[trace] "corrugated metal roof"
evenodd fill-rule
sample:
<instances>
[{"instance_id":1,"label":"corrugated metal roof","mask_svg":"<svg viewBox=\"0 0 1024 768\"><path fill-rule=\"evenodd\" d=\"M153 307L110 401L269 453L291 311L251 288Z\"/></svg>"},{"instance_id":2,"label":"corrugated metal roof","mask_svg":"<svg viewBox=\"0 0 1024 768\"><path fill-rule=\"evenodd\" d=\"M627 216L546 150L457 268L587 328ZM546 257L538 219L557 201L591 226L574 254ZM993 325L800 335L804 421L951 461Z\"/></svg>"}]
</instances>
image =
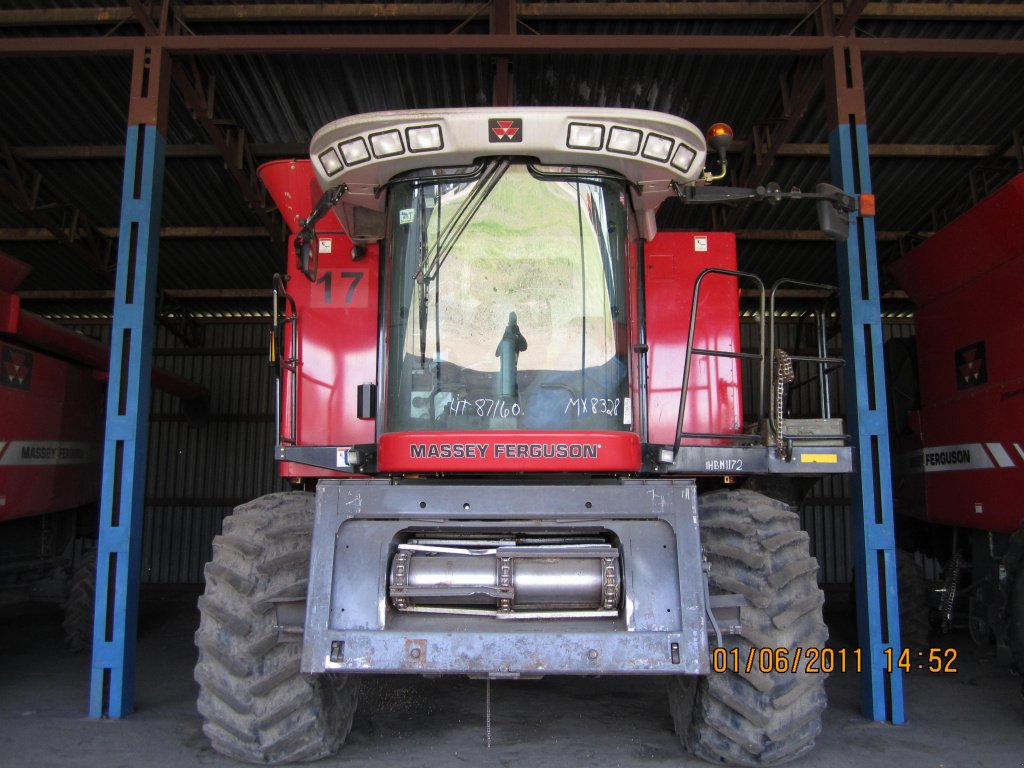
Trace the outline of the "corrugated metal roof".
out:
<instances>
[{"instance_id":1,"label":"corrugated metal roof","mask_svg":"<svg viewBox=\"0 0 1024 768\"><path fill-rule=\"evenodd\" d=\"M342 115L384 109L475 106L489 103L494 67L490 56L388 56L313 55L205 56L201 65L216 78L216 116L232 116L254 144L304 144L321 125ZM684 116L701 125L722 120L732 123L739 139L749 139L756 125L781 118L779 83L801 60L793 56L526 56L513 60L515 102L520 104L625 106L656 109ZM1024 60L1011 58L930 58L873 56L863 60L870 140L882 144L998 145L1024 122ZM132 64L127 56L1 59L0 138L13 147L116 146L123 144ZM284 261L283 246L267 238L165 239L161 246L159 281L164 288L262 288ZM976 160L877 157L871 162L879 231L903 231L926 228L931 210L959 187ZM168 227L258 227L260 223L217 158L168 158L161 225ZM637 20L600 18L580 2L580 19L528 18L519 27L520 34L804 35L812 33L810 21L793 18L678 19L648 16ZM118 225L123 159L29 160L54 196L83 210L94 226L112 228ZM486 10L474 18L335 21L189 21L196 34L343 32L347 34L485 32ZM0 247L35 266L25 290L109 289L113 273L98 272L53 242L7 240ZM829 244L740 240L740 263L767 270L766 279L786 274L818 280L834 274L834 250ZM993 21L864 19L857 25L858 35L883 38L1024 39L1024 24ZM777 207L749 206L735 215L739 229L814 229L812 206L784 204ZM830 176L827 157L779 157L770 177L786 188L810 189ZM138 24L103 24L0 27L0 38L48 35L138 35ZM168 129L169 145L207 145L208 139L175 94ZM822 94L818 93L789 141L821 144L827 137ZM669 203L658 217L662 228L701 229L711 225L708 211ZM106 8L116 5L106 0L11 0L4 8L29 10ZM36 227L0 195L0 228ZM181 13L201 6L250 4L195 0L174 5ZM993 184L1016 167L1007 159L993 173ZM896 244L880 245L883 261L891 257ZM386 3L397 11L410 3Z\"/></svg>"}]
</instances>

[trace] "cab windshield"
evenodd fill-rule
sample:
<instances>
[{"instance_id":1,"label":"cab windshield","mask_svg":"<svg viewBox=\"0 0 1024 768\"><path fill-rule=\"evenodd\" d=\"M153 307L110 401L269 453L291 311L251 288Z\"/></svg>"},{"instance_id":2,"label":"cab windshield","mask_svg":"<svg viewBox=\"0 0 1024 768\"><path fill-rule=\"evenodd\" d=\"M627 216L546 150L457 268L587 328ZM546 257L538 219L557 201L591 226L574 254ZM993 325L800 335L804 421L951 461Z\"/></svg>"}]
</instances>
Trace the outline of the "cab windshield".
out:
<instances>
[{"instance_id":1,"label":"cab windshield","mask_svg":"<svg viewBox=\"0 0 1024 768\"><path fill-rule=\"evenodd\" d=\"M389 204L389 282L385 431L506 430L629 430L631 426L627 356L628 330L625 284L626 188L623 179L590 169L541 168L495 158L476 168L405 179L391 185Z\"/></svg>"}]
</instances>

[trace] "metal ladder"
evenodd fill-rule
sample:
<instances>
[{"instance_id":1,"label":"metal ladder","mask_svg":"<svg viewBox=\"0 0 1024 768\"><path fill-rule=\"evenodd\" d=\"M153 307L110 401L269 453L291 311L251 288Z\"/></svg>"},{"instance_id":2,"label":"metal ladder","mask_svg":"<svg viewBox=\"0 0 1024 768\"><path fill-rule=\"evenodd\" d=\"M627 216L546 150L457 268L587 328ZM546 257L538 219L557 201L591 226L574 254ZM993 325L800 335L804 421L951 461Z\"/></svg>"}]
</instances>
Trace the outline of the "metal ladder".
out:
<instances>
[{"instance_id":1,"label":"metal ladder","mask_svg":"<svg viewBox=\"0 0 1024 768\"><path fill-rule=\"evenodd\" d=\"M284 445L296 445L297 431L298 345L298 324L296 303L286 289L284 278L279 273L273 276L273 302L270 353L270 363L275 366L275 449L279 450ZM290 434L283 434L281 416L284 405L284 386L282 381L283 377L289 377L289 401L288 405ZM290 334L290 357L284 357L283 335L285 326L289 326ZM282 301L285 306L283 312L281 305Z\"/></svg>"}]
</instances>

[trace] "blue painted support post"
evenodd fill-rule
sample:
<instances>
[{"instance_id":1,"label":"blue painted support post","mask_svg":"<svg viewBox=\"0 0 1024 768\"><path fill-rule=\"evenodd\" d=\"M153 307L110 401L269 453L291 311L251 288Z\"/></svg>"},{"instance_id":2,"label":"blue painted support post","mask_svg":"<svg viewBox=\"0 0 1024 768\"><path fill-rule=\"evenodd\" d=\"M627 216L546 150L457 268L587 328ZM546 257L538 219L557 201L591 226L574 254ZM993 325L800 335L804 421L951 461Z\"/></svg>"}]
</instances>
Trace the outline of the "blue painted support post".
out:
<instances>
[{"instance_id":1,"label":"blue painted support post","mask_svg":"<svg viewBox=\"0 0 1024 768\"><path fill-rule=\"evenodd\" d=\"M878 269L873 217L857 215L851 222L849 240L838 244L838 283L840 287L845 374L847 425L855 440L859 471L851 477L851 520L856 589L859 646L862 652L861 698L862 712L872 719L905 722L902 672L896 665L901 650L888 430ZM867 132L859 56L848 48L840 47L831 55L833 82L826 71L826 86L833 110L830 116L830 149L834 184L852 195L871 194Z\"/></svg>"},{"instance_id":2,"label":"blue painted support post","mask_svg":"<svg viewBox=\"0 0 1024 768\"><path fill-rule=\"evenodd\" d=\"M158 246L166 139L155 116L166 110L154 102L166 103L167 91L159 87L159 62L167 60L158 52L145 51L136 54L132 104L127 131L106 416L94 622L89 716L121 718L133 710L138 595L140 574L142 521L145 488Z\"/></svg>"}]
</instances>

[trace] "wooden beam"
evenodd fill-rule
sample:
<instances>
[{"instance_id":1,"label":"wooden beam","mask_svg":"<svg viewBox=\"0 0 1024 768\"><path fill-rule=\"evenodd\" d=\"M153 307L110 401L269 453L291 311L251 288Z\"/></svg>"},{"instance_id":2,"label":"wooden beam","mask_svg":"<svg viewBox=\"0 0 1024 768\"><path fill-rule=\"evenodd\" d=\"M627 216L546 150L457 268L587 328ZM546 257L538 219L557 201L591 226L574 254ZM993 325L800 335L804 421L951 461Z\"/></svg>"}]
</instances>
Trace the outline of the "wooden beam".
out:
<instances>
[{"instance_id":1,"label":"wooden beam","mask_svg":"<svg viewBox=\"0 0 1024 768\"><path fill-rule=\"evenodd\" d=\"M270 298L272 294L271 289L168 289L161 292L167 296L176 299L256 299ZM109 300L113 298L113 292L106 290L29 290L16 292L22 301L87 301Z\"/></svg>"},{"instance_id":2,"label":"wooden beam","mask_svg":"<svg viewBox=\"0 0 1024 768\"><path fill-rule=\"evenodd\" d=\"M834 29L834 34L838 36L849 36L853 31L856 24L862 17L868 4L868 0L850 0L846 4L840 17Z\"/></svg>"},{"instance_id":3,"label":"wooden beam","mask_svg":"<svg viewBox=\"0 0 1024 768\"><path fill-rule=\"evenodd\" d=\"M997 149L996 145L887 144L886 144L871 144L870 155L875 158L920 158L971 159L990 158ZM74 145L62 146L26 145L12 148L13 155L21 160L36 161L55 161L124 160L124 145ZM254 155L263 159L306 158L309 146L301 142L275 144L251 144ZM222 157L220 151L211 144L168 145L166 158L171 159L214 159ZM779 146L777 157L829 157L828 144L796 143L784 143ZM742 154L748 144L745 139L736 139L731 146L730 154ZM1008 159L1017 157L1011 147L1002 155Z\"/></svg>"},{"instance_id":4,"label":"wooden beam","mask_svg":"<svg viewBox=\"0 0 1024 768\"><path fill-rule=\"evenodd\" d=\"M562 34L543 35L437 34L255 34L176 36L161 35L145 37L129 35L51 37L47 36L5 37L0 48L0 58L103 56L131 55L142 46L159 48L174 56L241 55L334 55L357 56L395 55L596 56L632 55L643 56L822 56L832 51L840 38L826 36L613 34L602 35ZM848 44L865 55L937 57L1024 57L1024 40L981 38L865 38L856 38Z\"/></svg>"},{"instance_id":5,"label":"wooden beam","mask_svg":"<svg viewBox=\"0 0 1024 768\"><path fill-rule=\"evenodd\" d=\"M269 238L267 230L261 227L188 226L183 227L161 227L160 234L161 239L218 239ZM49 242L61 239L54 231L41 227L34 228L0 228L0 241L13 242ZM118 227L97 227L93 230L108 239L116 239L119 235Z\"/></svg>"},{"instance_id":6,"label":"wooden beam","mask_svg":"<svg viewBox=\"0 0 1024 768\"><path fill-rule=\"evenodd\" d=\"M736 238L740 240L763 241L819 242L834 244L836 242L819 230L735 230ZM897 242L910 234L909 232L889 231L878 231L875 239L880 242ZM926 236L931 233L914 233L921 236Z\"/></svg>"},{"instance_id":7,"label":"wooden beam","mask_svg":"<svg viewBox=\"0 0 1024 768\"><path fill-rule=\"evenodd\" d=\"M833 292L814 289L781 289L775 292L776 298L791 299L827 298L836 296ZM904 290L892 290L882 293L881 298L885 300L905 300L909 298ZM761 292L756 289L740 289L740 298L760 298Z\"/></svg>"},{"instance_id":8,"label":"wooden beam","mask_svg":"<svg viewBox=\"0 0 1024 768\"><path fill-rule=\"evenodd\" d=\"M124 146L118 144L106 145L30 146L11 147L15 156L24 160L124 160ZM308 143L281 143L279 144L254 144L250 145L255 156L264 159L303 158L308 155ZM213 144L168 145L166 155L167 159L201 159L222 157L220 151Z\"/></svg>"},{"instance_id":9,"label":"wooden beam","mask_svg":"<svg viewBox=\"0 0 1024 768\"><path fill-rule=\"evenodd\" d=\"M213 23L366 21L462 20L487 10L488 2L472 3L317 3L180 5L173 10L178 19L189 24ZM820 2L727 2L642 2L520 3L516 14L523 20L652 19L681 20L726 19L803 19L817 10ZM1024 3L948 2L867 2L860 16L864 20L971 21L1024 21ZM132 18L130 8L114 6L95 8L0 10L0 27L65 27L89 25L115 25ZM840 17L846 10L843 3L835 2L834 13Z\"/></svg>"}]
</instances>

